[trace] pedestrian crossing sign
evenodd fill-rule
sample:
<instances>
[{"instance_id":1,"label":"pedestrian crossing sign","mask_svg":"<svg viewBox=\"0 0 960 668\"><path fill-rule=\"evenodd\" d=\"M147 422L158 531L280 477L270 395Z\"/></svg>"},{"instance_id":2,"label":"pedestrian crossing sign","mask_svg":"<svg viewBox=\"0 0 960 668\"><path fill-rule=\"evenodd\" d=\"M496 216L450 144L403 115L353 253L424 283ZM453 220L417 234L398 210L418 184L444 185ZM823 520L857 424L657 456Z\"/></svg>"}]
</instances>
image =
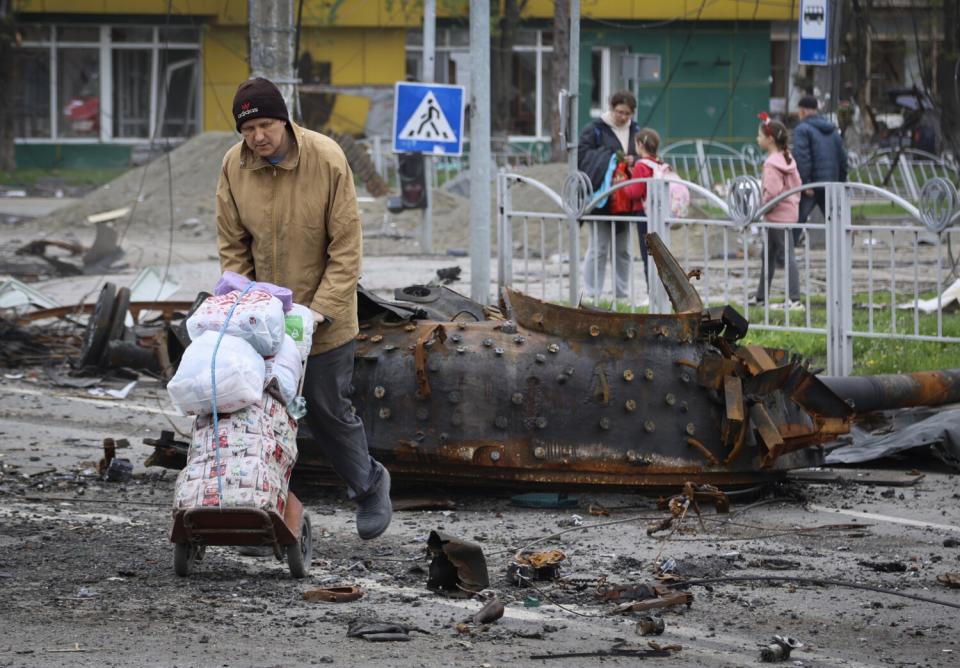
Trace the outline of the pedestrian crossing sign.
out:
<instances>
[{"instance_id":1,"label":"pedestrian crossing sign","mask_svg":"<svg viewBox=\"0 0 960 668\"><path fill-rule=\"evenodd\" d=\"M464 120L464 88L460 86L398 82L395 88L394 123L394 152L421 152L444 155L457 156L462 153L462 139Z\"/></svg>"}]
</instances>

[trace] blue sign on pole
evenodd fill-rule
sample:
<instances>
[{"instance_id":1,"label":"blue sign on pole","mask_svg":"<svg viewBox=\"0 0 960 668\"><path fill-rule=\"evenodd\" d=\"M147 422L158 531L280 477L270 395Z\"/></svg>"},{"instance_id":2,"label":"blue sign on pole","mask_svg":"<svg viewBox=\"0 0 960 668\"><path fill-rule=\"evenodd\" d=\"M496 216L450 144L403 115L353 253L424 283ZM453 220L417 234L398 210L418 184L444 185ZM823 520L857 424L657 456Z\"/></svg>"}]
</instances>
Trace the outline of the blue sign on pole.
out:
<instances>
[{"instance_id":1,"label":"blue sign on pole","mask_svg":"<svg viewBox=\"0 0 960 668\"><path fill-rule=\"evenodd\" d=\"M394 152L422 152L442 155L459 156L462 152L464 118L464 87L460 86L398 82L395 88L394 131Z\"/></svg>"},{"instance_id":2,"label":"blue sign on pole","mask_svg":"<svg viewBox=\"0 0 960 668\"><path fill-rule=\"evenodd\" d=\"M800 7L799 30L799 52L798 63L810 65L827 65L829 56L828 25L829 17L828 0L801 0Z\"/></svg>"}]
</instances>

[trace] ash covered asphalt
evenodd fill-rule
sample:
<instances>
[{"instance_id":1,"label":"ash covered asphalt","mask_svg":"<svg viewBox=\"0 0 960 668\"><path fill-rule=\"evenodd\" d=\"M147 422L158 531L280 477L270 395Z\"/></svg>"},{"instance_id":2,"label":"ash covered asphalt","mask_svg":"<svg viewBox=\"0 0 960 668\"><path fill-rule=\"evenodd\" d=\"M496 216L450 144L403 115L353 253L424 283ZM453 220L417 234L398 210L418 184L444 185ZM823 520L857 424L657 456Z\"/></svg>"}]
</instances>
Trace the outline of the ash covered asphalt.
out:
<instances>
[{"instance_id":1,"label":"ash covered asphalt","mask_svg":"<svg viewBox=\"0 0 960 668\"><path fill-rule=\"evenodd\" d=\"M782 498L732 498L732 514L724 518L705 506L703 527L689 514L676 531L647 536L647 524L666 515L651 498L624 494L579 495L579 509L537 510L512 507L507 494L435 488L432 497L453 499L454 510L398 512L384 537L366 544L355 536L352 508L338 489L321 489L303 498L313 520L314 562L308 579L292 580L285 564L270 558L242 557L230 548L211 548L188 579L174 576L169 531L174 472L142 467L150 450L139 442L171 424L188 431L190 422L170 415L160 387L142 382L125 401L110 401L25 379L0 381L0 621L0 666L510 666L661 665L743 666L759 664L759 648L775 634L791 635L804 643L785 666L956 666L960 609L883 593L802 583L734 582L692 587L693 604L663 611L665 633L644 638L634 631L639 614L611 615L617 603L600 601L596 590L599 577L612 584L657 584L655 563L673 559L676 578L756 575L837 579L960 604L960 591L937 583L937 576L960 570L960 477L925 462L923 479L911 486L843 484L791 484ZM506 606L506 616L487 627L457 628L457 624L481 608L483 601L447 598L427 590L426 537L434 528L480 544L487 558L492 590ZM574 513L586 524L625 521L566 533L537 543L537 549L560 549L567 555L560 582L536 583L540 591L510 585L504 573L515 548L571 527ZM135 478L126 484L100 482L92 471L104 437L127 438L132 446L117 453L135 461ZM346 637L348 623L363 616L420 628L408 642L375 643ZM359 584L364 598L350 604L308 603L303 591L336 584ZM897 483L914 480L911 463L861 475ZM632 657L622 652L649 650L648 640L683 648L666 656ZM610 517L590 516L590 503L607 507ZM524 606L530 596L540 599L539 607Z\"/></svg>"}]
</instances>

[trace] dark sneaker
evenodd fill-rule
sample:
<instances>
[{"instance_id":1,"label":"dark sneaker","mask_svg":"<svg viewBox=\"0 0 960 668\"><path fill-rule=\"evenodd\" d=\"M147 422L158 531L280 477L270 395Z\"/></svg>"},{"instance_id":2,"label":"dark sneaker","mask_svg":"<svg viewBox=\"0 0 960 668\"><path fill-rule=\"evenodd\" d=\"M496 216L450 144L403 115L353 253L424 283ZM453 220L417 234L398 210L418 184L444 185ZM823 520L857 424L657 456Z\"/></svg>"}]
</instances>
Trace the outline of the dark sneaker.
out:
<instances>
[{"instance_id":1,"label":"dark sneaker","mask_svg":"<svg viewBox=\"0 0 960 668\"><path fill-rule=\"evenodd\" d=\"M356 523L358 535L365 540L373 539L381 535L388 527L392 518L392 506L390 498L391 479L388 470L378 462L374 465L380 468L380 474L374 486L364 494L355 498L357 504Z\"/></svg>"}]
</instances>

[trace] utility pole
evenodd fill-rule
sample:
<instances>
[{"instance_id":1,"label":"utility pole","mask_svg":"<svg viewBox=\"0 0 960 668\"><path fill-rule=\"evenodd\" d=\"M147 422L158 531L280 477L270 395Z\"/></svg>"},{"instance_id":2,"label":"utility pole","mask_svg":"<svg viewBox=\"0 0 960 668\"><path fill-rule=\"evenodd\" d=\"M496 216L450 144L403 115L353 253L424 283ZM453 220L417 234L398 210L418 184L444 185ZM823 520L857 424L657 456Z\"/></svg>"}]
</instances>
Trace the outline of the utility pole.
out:
<instances>
[{"instance_id":1,"label":"utility pole","mask_svg":"<svg viewBox=\"0 0 960 668\"><path fill-rule=\"evenodd\" d=\"M250 61L251 77L265 77L277 85L286 103L289 114L294 112L294 87L297 82L293 67L294 58L295 16L293 0L248 0L248 19L250 46Z\"/></svg>"},{"instance_id":2,"label":"utility pole","mask_svg":"<svg viewBox=\"0 0 960 668\"><path fill-rule=\"evenodd\" d=\"M425 83L433 83L435 79L435 45L436 23L436 0L424 0L423 49L421 80ZM421 244L421 252L428 254L433 254L433 227L432 212L433 194L432 190L433 174L433 158L428 154L424 154L424 173L426 189L426 205L422 215Z\"/></svg>"},{"instance_id":3,"label":"utility pole","mask_svg":"<svg viewBox=\"0 0 960 668\"><path fill-rule=\"evenodd\" d=\"M570 44L569 33L570 26L569 3L564 0L559 0L554 3L553 42L553 52L551 77L554 91L558 92L567 87L567 79L569 67L569 48ZM555 94L551 97L550 106L551 160L555 162L561 162L566 157L562 148L563 144L560 137L561 129L559 98L559 94Z\"/></svg>"},{"instance_id":4,"label":"utility pole","mask_svg":"<svg viewBox=\"0 0 960 668\"><path fill-rule=\"evenodd\" d=\"M13 101L15 105L19 103L20 89L15 59L18 38L16 26L14 9L12 0L0 0L0 89L5 90L5 96ZM15 133L14 122L15 114L10 110L0 117L0 171L12 172L16 168L14 135Z\"/></svg>"},{"instance_id":5,"label":"utility pole","mask_svg":"<svg viewBox=\"0 0 960 668\"><path fill-rule=\"evenodd\" d=\"M490 0L470 0L470 44L472 65L471 69L470 136L470 245L471 267L471 298L483 304L490 302L491 216L491 182L490 165L491 161L490 54ZM504 252L511 252L508 247Z\"/></svg>"},{"instance_id":6,"label":"utility pole","mask_svg":"<svg viewBox=\"0 0 960 668\"><path fill-rule=\"evenodd\" d=\"M569 111L568 124L571 139L568 145L568 171L571 175L578 171L578 152L577 139L579 135L579 112L580 94L579 87L580 51L580 21L581 15L580 0L570 0L569 61L569 81L570 107Z\"/></svg>"}]
</instances>

